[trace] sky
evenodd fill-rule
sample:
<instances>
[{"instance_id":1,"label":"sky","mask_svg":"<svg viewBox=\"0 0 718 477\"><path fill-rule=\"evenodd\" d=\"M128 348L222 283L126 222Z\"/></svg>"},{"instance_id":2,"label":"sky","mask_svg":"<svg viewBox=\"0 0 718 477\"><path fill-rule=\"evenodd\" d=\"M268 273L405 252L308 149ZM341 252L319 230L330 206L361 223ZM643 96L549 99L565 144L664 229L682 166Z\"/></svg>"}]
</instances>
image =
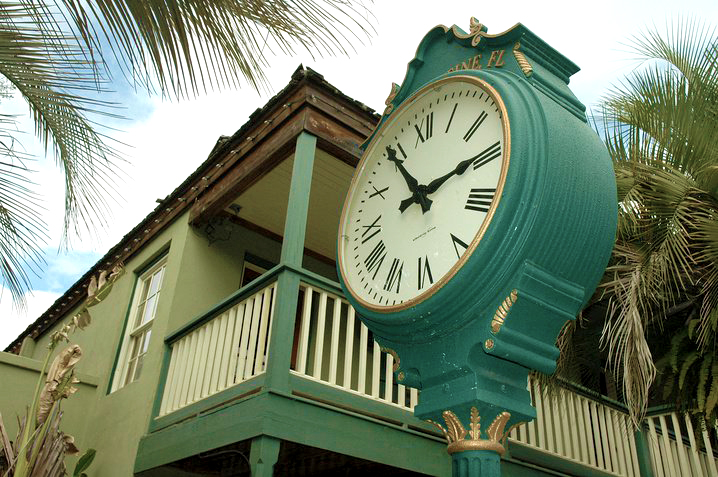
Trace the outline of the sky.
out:
<instances>
[{"instance_id":1,"label":"sky","mask_svg":"<svg viewBox=\"0 0 718 477\"><path fill-rule=\"evenodd\" d=\"M374 16L372 23L376 30L371 39L355 43L349 57L313 57L306 53L270 56L266 72L271 84L271 92L259 94L246 85L242 89L209 93L191 101L171 102L132 90L117 76L113 99L124 104L123 115L131 119L112 123L114 138L130 146L124 149L127 161L122 167L123 177L119 187L121 196L111 200L112 218L94 236L75 239L69 252L59 251L62 226L63 180L51 158L46 160L29 135L23 141L28 151L38 153L36 179L43 194L50 235L45 255L47 265L42 273L32 277L32 291L27 296L28 309L25 313L14 310L9 291L0 289L0 350L4 348L44 311L110 248L156 206L156 199L164 198L204 161L220 135L231 135L245 123L249 115L289 82L292 72L301 64L317 71L342 92L381 112L392 82L401 83L418 44L425 34L436 25L457 25L467 32L472 15L486 26L490 34L499 33L520 22L580 67L581 71L571 78L570 88L588 108L594 108L604 95L638 64L629 46L632 37L651 27L664 32L669 24L681 17L690 17L718 24L718 2L699 0L668 1L608 0L600 2L560 1L542 2L518 0L502 2L399 0L389 1L376 0L374 4L366 3ZM25 107L19 97L0 104L1 110L23 114Z\"/></svg>"}]
</instances>

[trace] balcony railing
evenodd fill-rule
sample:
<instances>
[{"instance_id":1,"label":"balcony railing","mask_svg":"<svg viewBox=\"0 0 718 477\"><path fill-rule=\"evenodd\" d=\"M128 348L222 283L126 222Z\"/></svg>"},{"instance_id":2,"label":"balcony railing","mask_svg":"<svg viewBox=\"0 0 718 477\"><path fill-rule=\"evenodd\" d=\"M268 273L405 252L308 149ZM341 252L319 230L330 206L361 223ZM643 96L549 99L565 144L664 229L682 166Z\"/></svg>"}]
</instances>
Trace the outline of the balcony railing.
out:
<instances>
[{"instance_id":1,"label":"balcony railing","mask_svg":"<svg viewBox=\"0 0 718 477\"><path fill-rule=\"evenodd\" d=\"M276 283L272 283L222 312L215 317L171 343L171 356L159 416L165 415L263 373L267 364L270 323L272 318Z\"/></svg>"},{"instance_id":2,"label":"balcony railing","mask_svg":"<svg viewBox=\"0 0 718 477\"><path fill-rule=\"evenodd\" d=\"M675 412L656 415L647 417L646 421L648 433L647 437L654 477L688 476L697 477L713 477L718 476L718 472L710 436L708 429L700 429L697 434L688 415L681 416Z\"/></svg>"},{"instance_id":3,"label":"balcony railing","mask_svg":"<svg viewBox=\"0 0 718 477\"><path fill-rule=\"evenodd\" d=\"M167 419L172 413L265 373L268 361L271 324L274 319L274 304L278 292L276 278L281 271L278 267L249 286L230 297L211 312L166 339L170 350L165 380L157 417ZM299 286L290 374L399 409L414 410L420 393L393 380L394 358L380 348L347 301L342 297L339 287L325 280L314 277ZM571 390L549 396L537 382L531 382L530 389L538 419L511 430L510 439L542 453L621 477L640 477L639 451L629 417L619 404L591 398L584 393ZM650 464L655 477L670 477L679 475L718 476L713 450L708 434L703 430L702 442L697 442L690 421L673 413L649 417L644 424Z\"/></svg>"},{"instance_id":4,"label":"balcony railing","mask_svg":"<svg viewBox=\"0 0 718 477\"><path fill-rule=\"evenodd\" d=\"M513 429L510 434L510 438L553 455L597 469L617 475L628 477L640 477L640 472L638 456L631 422L627 414L604 403L572 391L564 389L549 396L539 383L531 382L532 399L537 411L537 418L533 421Z\"/></svg>"},{"instance_id":5,"label":"balcony railing","mask_svg":"<svg viewBox=\"0 0 718 477\"><path fill-rule=\"evenodd\" d=\"M292 373L356 394L360 395L392 405L412 410L418 401L418 391L393 381L393 371L394 359L392 355L382 351L380 346L373 340L367 327L356 318L354 310L346 300L333 293L304 283L301 288L302 299L300 303L301 314L296 356L292 368Z\"/></svg>"}]
</instances>

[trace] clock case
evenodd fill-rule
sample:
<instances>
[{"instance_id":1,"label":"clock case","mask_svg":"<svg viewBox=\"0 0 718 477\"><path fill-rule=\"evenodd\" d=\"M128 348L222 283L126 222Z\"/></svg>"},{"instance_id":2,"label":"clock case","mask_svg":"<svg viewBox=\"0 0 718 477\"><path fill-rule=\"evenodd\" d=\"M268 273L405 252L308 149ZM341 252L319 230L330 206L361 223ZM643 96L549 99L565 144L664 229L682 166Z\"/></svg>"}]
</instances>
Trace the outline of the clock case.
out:
<instances>
[{"instance_id":1,"label":"clock case","mask_svg":"<svg viewBox=\"0 0 718 477\"><path fill-rule=\"evenodd\" d=\"M536 417L527 388L528 371L554 372L559 352L554 343L562 326L575 317L592 295L606 267L615 238L617 211L616 189L610 156L594 130L588 125L584 107L568 88L569 78L578 68L520 24L499 35L488 35L482 25L472 18L472 29L468 34L457 28L435 27L422 40L401 87L394 85L382 121L364 145L365 149L398 107L424 86L446 77L466 75L480 78L495 89L505 105L509 127L509 163L500 200L478 245L451 279L412 307L388 312L367 308L353 297L339 274L343 291L379 343L395 355L395 376L398 382L422 390L416 416L436 420L449 408L460 416L468 416L472 406L491 418L504 410L512 414L509 426Z\"/></svg>"}]
</instances>

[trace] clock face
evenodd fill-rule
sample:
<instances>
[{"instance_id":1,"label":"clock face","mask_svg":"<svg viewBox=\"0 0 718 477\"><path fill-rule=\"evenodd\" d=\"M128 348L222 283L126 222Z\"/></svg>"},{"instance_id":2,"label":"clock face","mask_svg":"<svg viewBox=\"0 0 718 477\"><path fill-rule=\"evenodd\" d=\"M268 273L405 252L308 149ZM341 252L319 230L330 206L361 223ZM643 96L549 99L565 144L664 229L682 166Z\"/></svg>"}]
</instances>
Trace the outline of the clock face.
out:
<instances>
[{"instance_id":1,"label":"clock face","mask_svg":"<svg viewBox=\"0 0 718 477\"><path fill-rule=\"evenodd\" d=\"M428 85L406 100L376 134L358 166L343 210L339 234L339 254L340 270L345 284L355 299L367 308L385 312L401 310L422 301L446 283L475 249L491 219L501 194L509 158L509 128L504 105L496 91L481 79L467 76L453 76Z\"/></svg>"}]
</instances>

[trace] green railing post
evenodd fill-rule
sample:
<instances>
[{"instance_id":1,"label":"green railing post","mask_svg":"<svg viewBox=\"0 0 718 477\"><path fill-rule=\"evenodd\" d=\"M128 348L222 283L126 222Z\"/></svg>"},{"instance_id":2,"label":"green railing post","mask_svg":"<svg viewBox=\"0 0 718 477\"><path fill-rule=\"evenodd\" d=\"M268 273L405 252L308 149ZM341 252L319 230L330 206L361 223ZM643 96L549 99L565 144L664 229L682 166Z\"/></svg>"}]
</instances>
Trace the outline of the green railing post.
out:
<instances>
[{"instance_id":1,"label":"green railing post","mask_svg":"<svg viewBox=\"0 0 718 477\"><path fill-rule=\"evenodd\" d=\"M272 477L273 473L273 468L278 458L280 446L280 440L271 437L266 435L262 435L253 439L251 443L250 457L251 477Z\"/></svg>"},{"instance_id":2,"label":"green railing post","mask_svg":"<svg viewBox=\"0 0 718 477\"><path fill-rule=\"evenodd\" d=\"M317 138L303 131L297 138L281 254L281 263L297 269L301 268L302 264L313 167ZM297 307L300 282L299 276L291 270L284 270L278 276L273 318L271 326L265 384L268 388L289 391L289 373L294 334L294 325Z\"/></svg>"},{"instance_id":3,"label":"green railing post","mask_svg":"<svg viewBox=\"0 0 718 477\"><path fill-rule=\"evenodd\" d=\"M637 457L641 476L644 477L654 477L653 468L651 461L651 456L647 440L642 427L641 427L635 431L634 435L636 446Z\"/></svg>"}]
</instances>

